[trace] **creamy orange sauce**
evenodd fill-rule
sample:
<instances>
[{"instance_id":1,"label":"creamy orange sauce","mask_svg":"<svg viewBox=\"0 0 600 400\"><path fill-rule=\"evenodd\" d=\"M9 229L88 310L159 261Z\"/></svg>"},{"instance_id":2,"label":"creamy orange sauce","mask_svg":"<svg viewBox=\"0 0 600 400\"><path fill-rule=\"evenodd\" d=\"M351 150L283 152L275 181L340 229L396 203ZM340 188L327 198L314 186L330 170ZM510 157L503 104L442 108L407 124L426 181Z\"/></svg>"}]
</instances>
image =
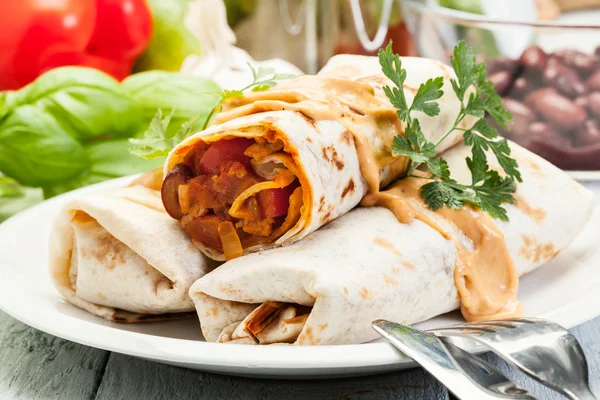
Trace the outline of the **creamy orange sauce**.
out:
<instances>
[{"instance_id":1,"label":"creamy orange sauce","mask_svg":"<svg viewBox=\"0 0 600 400\"><path fill-rule=\"evenodd\" d=\"M516 299L519 280L513 260L507 249L503 235L499 228L494 225L490 216L469 206L456 210L444 207L437 213L452 222L473 242L474 250L470 252L455 241L458 252L458 260L454 273L454 278L461 300L461 311L467 321L498 319L521 316L521 306Z\"/></svg>"},{"instance_id":2,"label":"creamy orange sauce","mask_svg":"<svg viewBox=\"0 0 600 400\"><path fill-rule=\"evenodd\" d=\"M224 112L217 116L215 123L222 123L246 115L266 111L289 110L299 112L313 120L335 120L342 124L352 135L358 155L361 172L368 186L368 191L361 201L361 206L381 206L390 210L401 223L409 223L415 219L422 221L436 230L445 238L454 242L458 252L454 278L460 298L462 315L469 321L514 317L521 315L521 308L516 298L518 286L518 276L501 231L496 227L487 213L476 210L468 206L460 210L440 209L435 214L452 223L472 241L473 248L469 251L430 215L420 195L420 189L430 179L409 177L398 181L385 190L380 190L405 173L409 161L404 157L397 157L391 154L390 146L394 136L404 134L404 127L380 86L374 88L364 80L356 81L320 76L304 76L286 81L267 91L249 93L243 97L233 99L224 105ZM544 216L521 201L520 208L540 219ZM368 290L361 287L361 297L368 298ZM386 179L380 179L385 168L389 170Z\"/></svg>"}]
</instances>

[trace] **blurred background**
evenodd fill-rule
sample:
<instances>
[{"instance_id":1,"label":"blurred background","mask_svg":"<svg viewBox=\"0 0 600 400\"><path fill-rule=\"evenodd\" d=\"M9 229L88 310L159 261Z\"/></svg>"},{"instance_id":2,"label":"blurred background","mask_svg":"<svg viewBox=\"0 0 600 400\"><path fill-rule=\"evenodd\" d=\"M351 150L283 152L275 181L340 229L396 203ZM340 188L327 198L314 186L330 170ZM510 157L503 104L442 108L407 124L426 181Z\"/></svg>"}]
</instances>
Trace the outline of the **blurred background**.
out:
<instances>
[{"instance_id":1,"label":"blurred background","mask_svg":"<svg viewBox=\"0 0 600 400\"><path fill-rule=\"evenodd\" d=\"M173 111L171 134L186 120L197 115L193 128L200 129L219 100L220 89L240 89L252 82L250 66L288 74L316 73L335 53L373 55L391 39L395 52L403 56L421 56L447 61L451 50L460 39L465 40L486 64L489 76L514 118L509 128L500 133L583 178L598 179L600 167L600 0L163 0L1 0L0 9L0 221L37 202L69 190L116 177L139 173L161 165L164 159L144 160L129 153L129 139L142 135L159 107L165 114Z\"/></svg>"}]
</instances>

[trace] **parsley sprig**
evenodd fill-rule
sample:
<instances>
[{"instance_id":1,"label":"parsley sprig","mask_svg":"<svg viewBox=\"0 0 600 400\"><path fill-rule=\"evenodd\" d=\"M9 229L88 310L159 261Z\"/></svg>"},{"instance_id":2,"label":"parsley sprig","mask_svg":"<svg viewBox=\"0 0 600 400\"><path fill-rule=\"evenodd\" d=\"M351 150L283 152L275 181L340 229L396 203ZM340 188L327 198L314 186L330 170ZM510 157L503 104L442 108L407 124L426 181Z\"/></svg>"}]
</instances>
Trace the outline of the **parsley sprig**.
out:
<instances>
[{"instance_id":1,"label":"parsley sprig","mask_svg":"<svg viewBox=\"0 0 600 400\"><path fill-rule=\"evenodd\" d=\"M170 133L167 129L175 110L172 110L170 114L164 117L161 109L159 109L147 129L140 138L128 139L132 146L128 149L130 153L145 159L152 159L165 156L178 144L189 136L192 132L193 124L197 118L196 116L183 123L179 130L174 133ZM268 68L260 67L256 70L248 63L253 75L253 82L241 89L237 90L224 90L217 92L204 93L207 95L212 95L217 97L217 104L210 112L201 130L206 129L216 114L222 110L222 103L227 100L238 97L242 97L247 90L255 91L262 91L267 90L276 85L278 81L294 77L294 75L277 73L273 68Z\"/></svg>"},{"instance_id":2,"label":"parsley sprig","mask_svg":"<svg viewBox=\"0 0 600 400\"><path fill-rule=\"evenodd\" d=\"M164 117L161 109L158 109L148 128L144 133L141 138L134 138L128 139L132 146L128 149L130 153L145 159L153 159L167 155L174 147L190 135L192 130L192 126L197 117L193 117L189 120L183 123L181 127L174 133L169 134L168 127L175 110L172 110L170 114Z\"/></svg>"},{"instance_id":3,"label":"parsley sprig","mask_svg":"<svg viewBox=\"0 0 600 400\"><path fill-rule=\"evenodd\" d=\"M397 110L398 117L405 123L405 136L399 135L394 138L391 148L394 154L406 156L410 160L406 176L412 176L416 168L425 168L431 175L432 181L422 186L421 194L428 207L435 211L445 206L455 209L463 208L467 203L486 211L493 217L503 220L509 220L502 202L514 203L515 199L512 195L516 190L516 181L522 181L517 163L510 155L510 149L506 140L499 137L497 130L484 119L486 113L504 128L512 116L502 107L502 98L495 92L492 84L487 78L484 64L476 62L475 56L470 48L461 40L455 48L450 60L456 76L451 82L453 90L461 103L461 108L451 128L434 143L429 141L425 137L418 120L410 114L416 110L431 117L438 116L440 109L436 100L442 97L443 77L438 77L421 84L409 107L403 88L407 73L403 68L400 57L392 52L391 41L386 48L379 51L378 57L383 73L394 83L393 87L385 86L384 90L391 103ZM470 185L461 184L451 178L447 162L442 158L437 156L437 146L455 130L461 130L466 144L471 146L472 155L466 159L473 180ZM495 155L506 176L502 177L498 172L489 168L486 153L489 149ZM467 129L459 127L467 114L479 118L473 126Z\"/></svg>"},{"instance_id":4,"label":"parsley sprig","mask_svg":"<svg viewBox=\"0 0 600 400\"><path fill-rule=\"evenodd\" d=\"M237 90L222 90L222 92L210 93L217 96L217 104L210 112L202 129L206 129L216 114L222 110L222 103L227 100L238 97L244 96L244 92L248 90L255 91L253 92L267 90L276 85L278 81L292 78L295 75L289 74L276 73L274 68L259 67L258 69L253 68L251 64L247 63L253 74L253 82L241 89Z\"/></svg>"}]
</instances>

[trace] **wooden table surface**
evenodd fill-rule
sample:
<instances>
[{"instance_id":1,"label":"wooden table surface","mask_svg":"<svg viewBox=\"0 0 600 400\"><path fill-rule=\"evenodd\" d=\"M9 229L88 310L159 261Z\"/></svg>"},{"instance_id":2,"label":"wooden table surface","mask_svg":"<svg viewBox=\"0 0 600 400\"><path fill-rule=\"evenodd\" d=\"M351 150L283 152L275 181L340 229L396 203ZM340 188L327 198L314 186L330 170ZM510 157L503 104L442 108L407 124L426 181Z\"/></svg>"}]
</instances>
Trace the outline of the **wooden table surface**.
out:
<instances>
[{"instance_id":1,"label":"wooden table surface","mask_svg":"<svg viewBox=\"0 0 600 400\"><path fill-rule=\"evenodd\" d=\"M394 399L449 399L448 391L426 372L420 369L357 378L324 380L270 380L232 377L189 370L88 347L57 338L32 328L0 312L0 399L55 399L59 400L80 399L123 400L148 399L192 399L196 400L247 399L275 400L280 399L306 400L313 399ZM590 368L592 389L600 395L600 317L570 330L580 340L587 356ZM489 353L482 356L529 390L539 399L562 399L563 397L534 382L519 372L511 369L494 355Z\"/></svg>"},{"instance_id":2,"label":"wooden table surface","mask_svg":"<svg viewBox=\"0 0 600 400\"><path fill-rule=\"evenodd\" d=\"M102 400L173 399L215 400L224 399L256 399L267 400L286 399L301 400L338 399L342 400L353 399L447 399L452 398L446 389L427 373L419 368L406 371L357 378L322 380L270 380L232 377L184 369L84 346L63 340L33 329L0 311L0 400L11 399L41 399L45 400L96 399ZM588 359L592 389L600 398L600 317L570 330L581 342ZM533 381L520 372L508 368L507 364L488 352L483 357L531 392L537 399L562 399L563 397ZM600 183L586 185L600 194Z\"/></svg>"}]
</instances>

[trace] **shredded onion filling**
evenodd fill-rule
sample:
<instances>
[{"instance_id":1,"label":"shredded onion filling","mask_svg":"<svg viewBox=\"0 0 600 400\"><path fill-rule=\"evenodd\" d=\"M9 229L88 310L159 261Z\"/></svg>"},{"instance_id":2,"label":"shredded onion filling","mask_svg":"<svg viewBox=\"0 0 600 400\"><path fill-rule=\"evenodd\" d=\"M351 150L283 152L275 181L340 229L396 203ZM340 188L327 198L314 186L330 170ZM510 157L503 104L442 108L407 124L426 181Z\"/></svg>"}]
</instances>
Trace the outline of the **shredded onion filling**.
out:
<instances>
[{"instance_id":1,"label":"shredded onion filling","mask_svg":"<svg viewBox=\"0 0 600 400\"><path fill-rule=\"evenodd\" d=\"M204 156L216 142L210 144L202 143L196 144L185 159L185 164L193 174L190 179L177 187L177 206L183 216L180 220L184 229L195 241L224 253L227 260L242 256L244 248L273 241L283 234L298 222L302 205L302 190L297 178L299 173L292 157L283 151L284 147L283 142L277 138L270 141L263 137L258 137L245 150L243 154L228 159L225 154L218 165L204 163ZM227 143L218 146L227 149ZM225 143L230 139L222 139Z\"/></svg>"}]
</instances>

